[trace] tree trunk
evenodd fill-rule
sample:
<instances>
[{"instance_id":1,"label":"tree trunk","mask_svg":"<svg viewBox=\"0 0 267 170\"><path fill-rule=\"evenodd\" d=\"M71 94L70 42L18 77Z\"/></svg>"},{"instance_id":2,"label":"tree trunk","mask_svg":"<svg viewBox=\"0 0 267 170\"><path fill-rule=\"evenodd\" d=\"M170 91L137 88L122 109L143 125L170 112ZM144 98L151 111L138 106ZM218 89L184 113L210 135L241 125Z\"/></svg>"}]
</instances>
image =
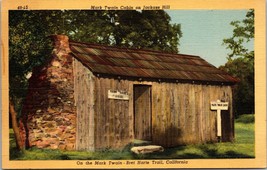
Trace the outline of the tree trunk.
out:
<instances>
[{"instance_id":1,"label":"tree trunk","mask_svg":"<svg viewBox=\"0 0 267 170\"><path fill-rule=\"evenodd\" d=\"M19 129L17 121L17 114L15 110L14 105L11 100L10 102L9 100L9 112L11 116L12 123L12 127L14 132L16 143L16 145L19 150L23 150L24 148L24 146L20 136Z\"/></svg>"}]
</instances>

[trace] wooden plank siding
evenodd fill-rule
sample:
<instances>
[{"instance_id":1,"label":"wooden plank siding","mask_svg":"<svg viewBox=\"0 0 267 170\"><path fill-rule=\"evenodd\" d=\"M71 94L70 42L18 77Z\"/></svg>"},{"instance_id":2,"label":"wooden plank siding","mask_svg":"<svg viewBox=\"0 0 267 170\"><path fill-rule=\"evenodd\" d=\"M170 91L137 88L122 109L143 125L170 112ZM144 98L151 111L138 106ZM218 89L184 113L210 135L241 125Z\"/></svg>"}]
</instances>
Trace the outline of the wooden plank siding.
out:
<instances>
[{"instance_id":1,"label":"wooden plank siding","mask_svg":"<svg viewBox=\"0 0 267 170\"><path fill-rule=\"evenodd\" d=\"M74 88L75 104L77 109L76 142L76 149L79 150L87 150L92 151L95 149L94 130L95 123L94 118L95 92L94 86L94 79L95 79L92 73L79 62L75 59L74 60L73 68L74 70Z\"/></svg>"},{"instance_id":2,"label":"wooden plank siding","mask_svg":"<svg viewBox=\"0 0 267 170\"><path fill-rule=\"evenodd\" d=\"M180 144L199 143L211 142L217 140L216 133L216 111L210 111L210 101L223 100L228 101L230 106L228 111L224 111L222 114L223 141L232 141L234 137L233 128L232 100L231 96L232 94L231 87L227 86L199 85L191 84L159 83L154 83L152 86L152 98L158 102L153 101L152 108L152 117L153 137L153 142L165 146L175 146Z\"/></svg>"},{"instance_id":3,"label":"wooden plank siding","mask_svg":"<svg viewBox=\"0 0 267 170\"><path fill-rule=\"evenodd\" d=\"M96 124L95 125L95 141L96 139L95 145L96 149L111 148L120 148L126 145L132 141L133 137L133 131L130 125L132 126L133 112L130 116L129 107L129 102L132 101L132 97L130 100L126 100L108 99L108 90L124 90L129 91L129 80L122 80L120 81L112 79L104 78L96 78L95 84L95 88L97 93L95 103L95 115L96 113L95 120Z\"/></svg>"},{"instance_id":4,"label":"wooden plank siding","mask_svg":"<svg viewBox=\"0 0 267 170\"><path fill-rule=\"evenodd\" d=\"M229 110L222 112L222 136L223 141L233 141L234 137L234 131L232 101L232 91L231 86L203 85L199 84L161 82L135 81L125 79L107 78L94 76L88 69L78 62L74 62L75 74L75 97L77 108L77 139L76 148L79 150L91 150L107 148L122 148L133 141L135 137L134 130L134 85L148 85L151 89L151 123L152 143L161 145L166 147L170 147L187 144L213 142L217 142L216 129L216 111L210 111L210 102L220 99L229 102ZM123 90L128 92L129 96L129 100L108 99L108 90Z\"/></svg>"}]
</instances>

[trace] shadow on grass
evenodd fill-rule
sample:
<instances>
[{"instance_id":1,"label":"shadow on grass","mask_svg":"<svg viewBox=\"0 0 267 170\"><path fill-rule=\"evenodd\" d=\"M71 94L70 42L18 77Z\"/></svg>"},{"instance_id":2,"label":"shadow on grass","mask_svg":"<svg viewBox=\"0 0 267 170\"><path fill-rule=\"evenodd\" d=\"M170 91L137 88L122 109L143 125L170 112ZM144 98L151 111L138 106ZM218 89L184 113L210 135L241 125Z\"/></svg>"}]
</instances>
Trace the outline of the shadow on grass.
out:
<instances>
[{"instance_id":1,"label":"shadow on grass","mask_svg":"<svg viewBox=\"0 0 267 170\"><path fill-rule=\"evenodd\" d=\"M23 151L19 151L16 147L12 147L11 149L10 147L10 160L16 160L21 157L23 156Z\"/></svg>"},{"instance_id":2,"label":"shadow on grass","mask_svg":"<svg viewBox=\"0 0 267 170\"><path fill-rule=\"evenodd\" d=\"M255 158L255 157L245 154L238 153L233 151L227 151L223 156L223 157L228 158Z\"/></svg>"},{"instance_id":3,"label":"shadow on grass","mask_svg":"<svg viewBox=\"0 0 267 170\"><path fill-rule=\"evenodd\" d=\"M193 151L187 151L191 148L187 146L181 146L173 148L167 148L162 152L146 154L142 155L142 154L139 155L133 154L134 159L219 159L232 158L236 159L241 158L253 158L255 157L248 155L250 154L245 154L234 151L230 149L227 151L223 152L219 152L219 151L216 147L216 146L208 144L203 144L205 145L201 145L191 146L194 147ZM193 152L195 148L196 152Z\"/></svg>"},{"instance_id":4,"label":"shadow on grass","mask_svg":"<svg viewBox=\"0 0 267 170\"><path fill-rule=\"evenodd\" d=\"M10 147L9 154L10 160L14 160L23 155L23 151L19 151L16 146L15 136L14 135L13 131L10 131L10 138L9 136L10 143L9 141Z\"/></svg>"},{"instance_id":5,"label":"shadow on grass","mask_svg":"<svg viewBox=\"0 0 267 170\"><path fill-rule=\"evenodd\" d=\"M229 150L223 153L219 153L218 149L214 148L210 148L206 145L204 145L200 147L204 154L205 155L207 155L207 157L212 159L213 158L254 158L250 156L251 155L236 152L236 151Z\"/></svg>"}]
</instances>

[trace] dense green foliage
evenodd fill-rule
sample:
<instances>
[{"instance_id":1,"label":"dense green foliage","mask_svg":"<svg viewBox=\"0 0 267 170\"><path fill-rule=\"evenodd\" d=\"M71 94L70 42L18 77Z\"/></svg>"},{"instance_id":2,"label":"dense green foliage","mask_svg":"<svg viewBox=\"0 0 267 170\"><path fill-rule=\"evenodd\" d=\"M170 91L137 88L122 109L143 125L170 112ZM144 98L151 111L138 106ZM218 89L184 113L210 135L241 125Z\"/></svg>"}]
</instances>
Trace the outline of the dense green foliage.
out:
<instances>
[{"instance_id":1,"label":"dense green foliage","mask_svg":"<svg viewBox=\"0 0 267 170\"><path fill-rule=\"evenodd\" d=\"M253 114L247 115L243 114L235 122L235 142L231 143L230 142L222 143L192 145L173 147L175 148L165 148L165 151L161 153L148 154L144 155L137 155L130 152L131 145L129 145L122 150L111 150L109 149L95 152L75 151L64 151L58 150L40 149L32 148L23 152L20 152L15 149L15 144L13 132L14 131L10 130L10 159L15 160L116 160L139 159L180 159L207 158L251 158L255 157L254 116Z\"/></svg>"},{"instance_id":2,"label":"dense green foliage","mask_svg":"<svg viewBox=\"0 0 267 170\"><path fill-rule=\"evenodd\" d=\"M132 10L124 11L114 11L70 10L36 10L34 11L9 11L9 69L10 95L15 104L17 112L19 112L23 98L27 92L27 75L31 72L33 68L40 65L45 62L50 55L51 51L51 43L48 36L54 34L63 34L68 35L73 40L91 43L96 43L126 47L153 49L178 53L179 38L182 36L180 24L170 24L170 18L168 14L162 10L158 11L136 11Z\"/></svg>"},{"instance_id":3,"label":"dense green foliage","mask_svg":"<svg viewBox=\"0 0 267 170\"><path fill-rule=\"evenodd\" d=\"M251 50L246 47L246 44L254 41L254 10L249 10L246 15L245 19L241 21L234 21L230 23L234 27L233 32L233 36L227 39L223 39L223 44L231 51L228 55L228 60L226 64L220 68L226 71L232 75L238 78L240 81L234 89L233 102L234 100L234 111L237 116L242 113L254 113L255 104L254 99L254 50L255 49Z\"/></svg>"}]
</instances>

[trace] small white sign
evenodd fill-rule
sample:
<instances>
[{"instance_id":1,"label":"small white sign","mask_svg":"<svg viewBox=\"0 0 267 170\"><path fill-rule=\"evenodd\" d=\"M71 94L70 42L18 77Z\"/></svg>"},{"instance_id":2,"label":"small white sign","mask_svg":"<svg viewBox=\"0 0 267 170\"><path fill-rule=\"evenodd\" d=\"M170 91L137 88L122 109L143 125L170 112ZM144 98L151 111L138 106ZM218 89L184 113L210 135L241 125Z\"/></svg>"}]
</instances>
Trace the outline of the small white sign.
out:
<instances>
[{"instance_id":1,"label":"small white sign","mask_svg":"<svg viewBox=\"0 0 267 170\"><path fill-rule=\"evenodd\" d=\"M217 102L211 102L211 110L217 110L217 136L220 137L222 136L221 121L221 110L228 110L228 102L222 102L219 100L215 101Z\"/></svg>"},{"instance_id":2,"label":"small white sign","mask_svg":"<svg viewBox=\"0 0 267 170\"><path fill-rule=\"evenodd\" d=\"M129 96L127 92L123 91L113 90L108 90L108 98L111 99L125 100L129 100Z\"/></svg>"},{"instance_id":3,"label":"small white sign","mask_svg":"<svg viewBox=\"0 0 267 170\"><path fill-rule=\"evenodd\" d=\"M228 102L211 102L211 110L228 110Z\"/></svg>"}]
</instances>

